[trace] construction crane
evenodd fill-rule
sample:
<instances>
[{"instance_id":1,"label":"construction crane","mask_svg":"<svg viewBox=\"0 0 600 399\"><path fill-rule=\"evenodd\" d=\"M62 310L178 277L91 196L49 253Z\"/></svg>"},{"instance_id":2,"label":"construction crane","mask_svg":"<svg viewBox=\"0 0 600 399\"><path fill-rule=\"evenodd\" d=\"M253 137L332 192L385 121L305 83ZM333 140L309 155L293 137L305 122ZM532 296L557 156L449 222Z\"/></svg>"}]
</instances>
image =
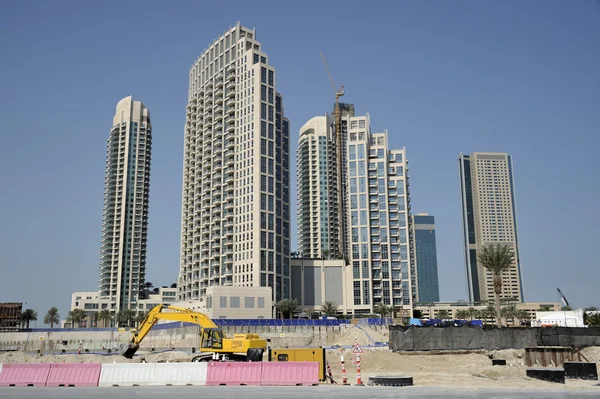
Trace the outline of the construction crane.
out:
<instances>
[{"instance_id":1,"label":"construction crane","mask_svg":"<svg viewBox=\"0 0 600 399\"><path fill-rule=\"evenodd\" d=\"M338 233L339 243L339 250L340 254L346 261L345 225L344 210L342 205L344 198L344 178L342 156L342 149L343 145L341 127L341 113L338 99L344 95L344 85L341 85L339 89L336 88L331 74L324 56L322 52L320 52L321 57L330 81L335 95L335 104L333 113L336 149L337 184L338 208L338 223L339 229Z\"/></svg>"},{"instance_id":2,"label":"construction crane","mask_svg":"<svg viewBox=\"0 0 600 399\"><path fill-rule=\"evenodd\" d=\"M557 291L559 296L563 303L563 306L570 306L569 303L566 298L563 294L559 288L557 288Z\"/></svg>"}]
</instances>

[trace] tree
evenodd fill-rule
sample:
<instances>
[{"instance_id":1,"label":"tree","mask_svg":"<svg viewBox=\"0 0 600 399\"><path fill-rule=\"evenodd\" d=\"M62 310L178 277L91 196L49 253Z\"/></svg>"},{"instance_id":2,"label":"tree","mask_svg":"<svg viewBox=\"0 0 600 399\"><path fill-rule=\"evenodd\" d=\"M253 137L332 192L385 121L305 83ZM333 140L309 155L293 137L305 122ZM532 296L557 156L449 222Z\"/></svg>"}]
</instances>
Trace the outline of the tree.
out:
<instances>
[{"instance_id":1,"label":"tree","mask_svg":"<svg viewBox=\"0 0 600 399\"><path fill-rule=\"evenodd\" d=\"M479 312L473 307L471 307L467 309L467 315L470 319L471 321L475 318L477 318Z\"/></svg>"},{"instance_id":2,"label":"tree","mask_svg":"<svg viewBox=\"0 0 600 399\"><path fill-rule=\"evenodd\" d=\"M280 312L281 316L281 318L285 318L285 314L288 313L290 320L293 316L293 312L298 308L298 303L296 299L295 298L293 299L283 299L277 302L276 305L276 309Z\"/></svg>"},{"instance_id":3,"label":"tree","mask_svg":"<svg viewBox=\"0 0 600 399\"><path fill-rule=\"evenodd\" d=\"M27 309L22 312L21 317L21 325L26 324L26 328L29 329L30 327L30 322L33 321L37 321L37 313L35 310L31 309Z\"/></svg>"},{"instance_id":4,"label":"tree","mask_svg":"<svg viewBox=\"0 0 600 399\"><path fill-rule=\"evenodd\" d=\"M124 309L118 313L117 318L119 325L124 325L130 328L136 316L136 312L134 310L130 309Z\"/></svg>"},{"instance_id":5,"label":"tree","mask_svg":"<svg viewBox=\"0 0 600 399\"><path fill-rule=\"evenodd\" d=\"M494 305L490 304L487 307L479 312L480 314L479 316L483 319L485 320L492 319L495 317L496 313Z\"/></svg>"},{"instance_id":6,"label":"tree","mask_svg":"<svg viewBox=\"0 0 600 399\"><path fill-rule=\"evenodd\" d=\"M54 328L54 324L58 324L60 321L59 317L58 309L56 306L52 306L47 312L44 318L44 322L46 325L50 324L50 328Z\"/></svg>"},{"instance_id":7,"label":"tree","mask_svg":"<svg viewBox=\"0 0 600 399\"><path fill-rule=\"evenodd\" d=\"M144 285L145 288L149 290L153 287L153 283L149 282L145 282Z\"/></svg>"},{"instance_id":8,"label":"tree","mask_svg":"<svg viewBox=\"0 0 600 399\"><path fill-rule=\"evenodd\" d=\"M325 301L321 306L321 310L320 308L321 313L327 316L335 316L337 313L339 308L337 304L338 303L336 303L332 301Z\"/></svg>"},{"instance_id":9,"label":"tree","mask_svg":"<svg viewBox=\"0 0 600 399\"><path fill-rule=\"evenodd\" d=\"M529 321L530 323L531 318L530 314L526 310L522 309L515 311L514 317L520 322L525 322Z\"/></svg>"},{"instance_id":10,"label":"tree","mask_svg":"<svg viewBox=\"0 0 600 399\"><path fill-rule=\"evenodd\" d=\"M155 294L159 293L159 289L160 288L156 287L153 289L153 293Z\"/></svg>"},{"instance_id":11,"label":"tree","mask_svg":"<svg viewBox=\"0 0 600 399\"><path fill-rule=\"evenodd\" d=\"M136 321L138 327L146 318L147 316L147 312L141 311L139 311L135 317L135 321Z\"/></svg>"},{"instance_id":12,"label":"tree","mask_svg":"<svg viewBox=\"0 0 600 399\"><path fill-rule=\"evenodd\" d=\"M89 325L88 323L87 327L92 327L96 326L97 328L98 316L98 312L96 311L88 311L90 312L86 312L86 318L90 319L89 320Z\"/></svg>"},{"instance_id":13,"label":"tree","mask_svg":"<svg viewBox=\"0 0 600 399\"><path fill-rule=\"evenodd\" d=\"M573 310L571 306L567 305L563 306L562 305L561 311L569 311Z\"/></svg>"},{"instance_id":14,"label":"tree","mask_svg":"<svg viewBox=\"0 0 600 399\"><path fill-rule=\"evenodd\" d=\"M587 312L593 312L598 311L598 308L594 306L592 306L585 308L584 311Z\"/></svg>"},{"instance_id":15,"label":"tree","mask_svg":"<svg viewBox=\"0 0 600 399\"><path fill-rule=\"evenodd\" d=\"M413 318L419 318L419 319L423 317L423 314L421 310L414 309L413 312Z\"/></svg>"},{"instance_id":16,"label":"tree","mask_svg":"<svg viewBox=\"0 0 600 399\"><path fill-rule=\"evenodd\" d=\"M170 288L177 288L177 283L172 283L170 286Z\"/></svg>"},{"instance_id":17,"label":"tree","mask_svg":"<svg viewBox=\"0 0 600 399\"><path fill-rule=\"evenodd\" d=\"M456 318L460 320L465 320L468 316L469 318L469 314L468 310L460 310L456 312Z\"/></svg>"},{"instance_id":18,"label":"tree","mask_svg":"<svg viewBox=\"0 0 600 399\"><path fill-rule=\"evenodd\" d=\"M589 314L587 318L587 324L590 326L600 326L600 313L592 313L594 314Z\"/></svg>"},{"instance_id":19,"label":"tree","mask_svg":"<svg viewBox=\"0 0 600 399\"><path fill-rule=\"evenodd\" d=\"M508 323L508 319L513 319L513 323L514 321L515 315L517 312L516 306L514 305L510 305L502 308L500 313L502 318Z\"/></svg>"},{"instance_id":20,"label":"tree","mask_svg":"<svg viewBox=\"0 0 600 399\"><path fill-rule=\"evenodd\" d=\"M539 311L551 311L553 307L546 305L539 307Z\"/></svg>"},{"instance_id":21,"label":"tree","mask_svg":"<svg viewBox=\"0 0 600 399\"><path fill-rule=\"evenodd\" d=\"M382 303L378 303L378 304L374 306L374 313L379 314L382 319L386 317L386 315L391 314L392 308L389 306Z\"/></svg>"},{"instance_id":22,"label":"tree","mask_svg":"<svg viewBox=\"0 0 600 399\"><path fill-rule=\"evenodd\" d=\"M112 319L112 313L107 309L102 309L98 314L98 320L102 322L103 323L103 327L108 327L110 322Z\"/></svg>"},{"instance_id":23,"label":"tree","mask_svg":"<svg viewBox=\"0 0 600 399\"><path fill-rule=\"evenodd\" d=\"M440 319L445 320L443 319L448 319L450 318L450 314L448 310L439 310L437 313L437 318Z\"/></svg>"},{"instance_id":24,"label":"tree","mask_svg":"<svg viewBox=\"0 0 600 399\"><path fill-rule=\"evenodd\" d=\"M480 264L493 274L493 285L495 296L495 303L497 323L500 326L501 311L500 306L500 295L502 291L502 273L509 269L513 264L515 259L513 249L509 246L505 244L503 245L497 244L499 245L488 245L484 246L478 255L478 260Z\"/></svg>"},{"instance_id":25,"label":"tree","mask_svg":"<svg viewBox=\"0 0 600 399\"><path fill-rule=\"evenodd\" d=\"M327 249L323 249L322 252L322 259L329 259L330 251Z\"/></svg>"},{"instance_id":26,"label":"tree","mask_svg":"<svg viewBox=\"0 0 600 399\"><path fill-rule=\"evenodd\" d=\"M77 322L77 327L80 328L81 326L81 322L85 319L86 315L86 312L82 309L74 309L70 311L69 312L69 319L73 325Z\"/></svg>"}]
</instances>

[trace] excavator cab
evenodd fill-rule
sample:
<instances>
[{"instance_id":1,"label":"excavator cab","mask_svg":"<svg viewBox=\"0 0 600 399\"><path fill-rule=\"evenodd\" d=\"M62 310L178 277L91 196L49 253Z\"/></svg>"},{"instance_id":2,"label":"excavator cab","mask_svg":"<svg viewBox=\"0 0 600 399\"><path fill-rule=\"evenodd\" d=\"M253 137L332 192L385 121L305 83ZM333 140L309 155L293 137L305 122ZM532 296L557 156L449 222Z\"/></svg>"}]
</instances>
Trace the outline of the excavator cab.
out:
<instances>
[{"instance_id":1,"label":"excavator cab","mask_svg":"<svg viewBox=\"0 0 600 399\"><path fill-rule=\"evenodd\" d=\"M208 348L212 349L219 350L223 349L223 331L219 328L206 328L202 330L201 348Z\"/></svg>"}]
</instances>

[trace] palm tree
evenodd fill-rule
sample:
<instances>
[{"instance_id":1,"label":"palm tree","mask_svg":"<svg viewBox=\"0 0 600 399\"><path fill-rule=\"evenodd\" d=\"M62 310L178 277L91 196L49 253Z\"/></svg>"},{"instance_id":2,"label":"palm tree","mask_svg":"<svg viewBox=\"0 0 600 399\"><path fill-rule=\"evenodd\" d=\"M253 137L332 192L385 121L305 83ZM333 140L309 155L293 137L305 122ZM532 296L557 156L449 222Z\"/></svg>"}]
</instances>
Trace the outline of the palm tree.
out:
<instances>
[{"instance_id":1,"label":"palm tree","mask_svg":"<svg viewBox=\"0 0 600 399\"><path fill-rule=\"evenodd\" d=\"M320 308L321 313L327 316L334 316L336 315L338 311L338 304L332 301L325 301L321 306L321 310Z\"/></svg>"},{"instance_id":2,"label":"palm tree","mask_svg":"<svg viewBox=\"0 0 600 399\"><path fill-rule=\"evenodd\" d=\"M329 259L330 251L327 249L323 249L322 252L322 259Z\"/></svg>"},{"instance_id":3,"label":"palm tree","mask_svg":"<svg viewBox=\"0 0 600 399\"><path fill-rule=\"evenodd\" d=\"M25 322L26 324L26 328L29 329L30 327L30 322L33 321L37 321L37 313L35 310L31 309L27 309L22 312L21 317L22 326Z\"/></svg>"},{"instance_id":4,"label":"palm tree","mask_svg":"<svg viewBox=\"0 0 600 399\"><path fill-rule=\"evenodd\" d=\"M458 310L456 314L456 318L460 320L466 320L467 317L469 317L469 311L467 310Z\"/></svg>"},{"instance_id":5,"label":"palm tree","mask_svg":"<svg viewBox=\"0 0 600 399\"><path fill-rule=\"evenodd\" d=\"M136 316L136 312L134 310L130 309L124 309L118 313L117 318L119 325L124 325L128 327L131 327L131 325Z\"/></svg>"},{"instance_id":6,"label":"palm tree","mask_svg":"<svg viewBox=\"0 0 600 399\"><path fill-rule=\"evenodd\" d=\"M471 307L467 309L467 314L471 321L474 319L472 318L476 318L478 314L478 311L473 307Z\"/></svg>"},{"instance_id":7,"label":"palm tree","mask_svg":"<svg viewBox=\"0 0 600 399\"><path fill-rule=\"evenodd\" d=\"M450 314L448 310L439 310L437 313L437 318L440 319L445 320L443 319L448 319L450 318Z\"/></svg>"},{"instance_id":8,"label":"palm tree","mask_svg":"<svg viewBox=\"0 0 600 399\"><path fill-rule=\"evenodd\" d=\"M524 322L531 319L530 313L523 309L522 309L515 311L514 317L519 321L519 325L522 322Z\"/></svg>"},{"instance_id":9,"label":"palm tree","mask_svg":"<svg viewBox=\"0 0 600 399\"><path fill-rule=\"evenodd\" d=\"M379 303L373 307L375 308L373 309L375 313L380 315L380 318L385 318L385 316L391 313L391 307L382 303Z\"/></svg>"},{"instance_id":10,"label":"palm tree","mask_svg":"<svg viewBox=\"0 0 600 399\"><path fill-rule=\"evenodd\" d=\"M500 327L501 310L500 309L500 295L502 291L502 273L510 268L513 264L515 259L513 249L509 246L505 244L503 245L497 244L499 245L488 245L484 246L478 256L478 260L480 264L493 274L493 284L495 296L495 303L497 323Z\"/></svg>"},{"instance_id":11,"label":"palm tree","mask_svg":"<svg viewBox=\"0 0 600 399\"><path fill-rule=\"evenodd\" d=\"M494 305L490 304L486 306L486 308L481 311L480 312L480 316L481 318L486 320L495 318L496 313Z\"/></svg>"},{"instance_id":12,"label":"palm tree","mask_svg":"<svg viewBox=\"0 0 600 399\"><path fill-rule=\"evenodd\" d=\"M86 327L92 327L96 326L97 328L98 316L98 312L96 311L89 311L91 312L86 312L86 318L90 319L89 320L89 325Z\"/></svg>"},{"instance_id":13,"label":"palm tree","mask_svg":"<svg viewBox=\"0 0 600 399\"><path fill-rule=\"evenodd\" d=\"M149 290L153 287L153 283L149 282L145 282L144 285L145 288Z\"/></svg>"},{"instance_id":14,"label":"palm tree","mask_svg":"<svg viewBox=\"0 0 600 399\"><path fill-rule=\"evenodd\" d=\"M513 319L513 323L517 310L515 305L508 305L510 306L503 307L501 310L501 317L506 321L504 322L508 323L508 319Z\"/></svg>"},{"instance_id":15,"label":"palm tree","mask_svg":"<svg viewBox=\"0 0 600 399\"><path fill-rule=\"evenodd\" d=\"M419 319L423 317L423 314L421 310L414 309L413 312L413 318L417 318Z\"/></svg>"},{"instance_id":16,"label":"palm tree","mask_svg":"<svg viewBox=\"0 0 600 399\"><path fill-rule=\"evenodd\" d=\"M177 283L172 283L170 287L171 288L177 288Z\"/></svg>"},{"instance_id":17,"label":"palm tree","mask_svg":"<svg viewBox=\"0 0 600 399\"><path fill-rule=\"evenodd\" d=\"M112 320L112 313L107 309L102 309L98 314L98 320L102 322L104 327L106 328L108 323Z\"/></svg>"},{"instance_id":18,"label":"palm tree","mask_svg":"<svg viewBox=\"0 0 600 399\"><path fill-rule=\"evenodd\" d=\"M572 309L573 308L569 305L566 305L562 307L561 310L562 311L571 311Z\"/></svg>"},{"instance_id":19,"label":"palm tree","mask_svg":"<svg viewBox=\"0 0 600 399\"><path fill-rule=\"evenodd\" d=\"M44 323L48 325L49 324L51 329L52 327L53 329L54 324L58 324L60 321L59 316L58 309L55 305L49 309L44 318Z\"/></svg>"},{"instance_id":20,"label":"palm tree","mask_svg":"<svg viewBox=\"0 0 600 399\"><path fill-rule=\"evenodd\" d=\"M146 318L147 316L147 312L141 311L139 311L135 317L135 321L136 321L138 327Z\"/></svg>"},{"instance_id":21,"label":"palm tree","mask_svg":"<svg viewBox=\"0 0 600 399\"><path fill-rule=\"evenodd\" d=\"M86 317L86 312L82 309L74 309L70 311L69 312L69 317L70 321L74 324L77 323L77 327L79 328L81 327L81 323Z\"/></svg>"},{"instance_id":22,"label":"palm tree","mask_svg":"<svg viewBox=\"0 0 600 399\"><path fill-rule=\"evenodd\" d=\"M281 318L285 318L285 314L288 313L290 320L293 316L294 311L298 308L298 304L297 299L293 298L295 299L283 299L277 302L276 307L279 312L280 312L281 316Z\"/></svg>"},{"instance_id":23,"label":"palm tree","mask_svg":"<svg viewBox=\"0 0 600 399\"><path fill-rule=\"evenodd\" d=\"M551 311L552 309L552 307L547 305L543 306L542 305L539 309L539 311Z\"/></svg>"}]
</instances>

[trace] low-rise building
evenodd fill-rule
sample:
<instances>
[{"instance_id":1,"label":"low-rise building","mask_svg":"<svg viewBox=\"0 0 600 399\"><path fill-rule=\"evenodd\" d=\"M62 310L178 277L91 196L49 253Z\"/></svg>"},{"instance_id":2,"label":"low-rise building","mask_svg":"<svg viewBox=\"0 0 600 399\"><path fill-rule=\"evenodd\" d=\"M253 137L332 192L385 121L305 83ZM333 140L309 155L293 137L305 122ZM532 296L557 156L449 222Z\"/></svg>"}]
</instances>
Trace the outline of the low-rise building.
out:
<instances>
[{"instance_id":1,"label":"low-rise building","mask_svg":"<svg viewBox=\"0 0 600 399\"><path fill-rule=\"evenodd\" d=\"M181 308L190 309L204 314L213 319L269 319L273 318L274 310L274 305L272 299L272 291L271 287L218 286L206 287L206 294L205 298L198 300L187 300L174 303L173 306Z\"/></svg>"},{"instance_id":2,"label":"low-rise building","mask_svg":"<svg viewBox=\"0 0 600 399\"><path fill-rule=\"evenodd\" d=\"M439 302L428 304L423 304L415 306L415 310L420 312L421 318L425 319L438 318L438 314L442 311L447 312L450 319L457 319L457 311L473 309L477 311L481 311L486 309L488 305L478 305L468 302L459 301L457 302ZM557 302L526 302L524 303L514 303L517 310L525 310L529 315L531 320L536 319L536 312L538 312L542 309L559 310L561 305ZM510 304L502 304L503 307Z\"/></svg>"},{"instance_id":3,"label":"low-rise building","mask_svg":"<svg viewBox=\"0 0 600 399\"><path fill-rule=\"evenodd\" d=\"M296 258L291 258L291 280L292 284L291 297L297 300L299 308L303 310L320 310L324 302L333 302L338 305L338 313L342 314L353 313L352 278L350 267L346 267L343 260L331 260Z\"/></svg>"},{"instance_id":4,"label":"low-rise building","mask_svg":"<svg viewBox=\"0 0 600 399\"><path fill-rule=\"evenodd\" d=\"M102 310L111 309L111 300L108 298L101 298L98 292L73 292L70 310L79 309L83 309L91 315ZM138 299L135 304L131 309L138 312L147 312L159 304L170 305L176 301L177 295L177 288L160 287L157 292L149 292L148 297L144 299ZM87 320L81 324L87 326ZM69 323L63 322L63 327Z\"/></svg>"}]
</instances>

